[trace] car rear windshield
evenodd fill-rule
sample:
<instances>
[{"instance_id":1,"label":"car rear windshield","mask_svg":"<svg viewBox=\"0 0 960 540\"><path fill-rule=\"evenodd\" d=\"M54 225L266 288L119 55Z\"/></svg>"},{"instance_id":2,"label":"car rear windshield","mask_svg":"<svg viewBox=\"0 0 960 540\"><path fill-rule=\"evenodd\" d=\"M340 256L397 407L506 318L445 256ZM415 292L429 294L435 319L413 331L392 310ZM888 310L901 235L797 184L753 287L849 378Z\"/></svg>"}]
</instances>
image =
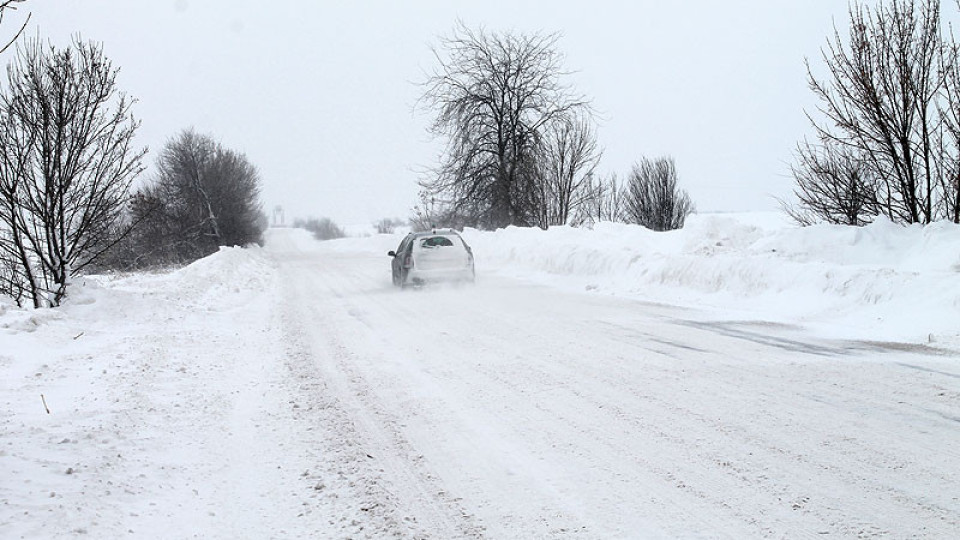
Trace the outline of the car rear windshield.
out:
<instances>
[{"instance_id":1,"label":"car rear windshield","mask_svg":"<svg viewBox=\"0 0 960 540\"><path fill-rule=\"evenodd\" d=\"M419 242L420 248L431 249L445 247L455 247L456 243L452 238L445 236L431 236L423 238Z\"/></svg>"}]
</instances>

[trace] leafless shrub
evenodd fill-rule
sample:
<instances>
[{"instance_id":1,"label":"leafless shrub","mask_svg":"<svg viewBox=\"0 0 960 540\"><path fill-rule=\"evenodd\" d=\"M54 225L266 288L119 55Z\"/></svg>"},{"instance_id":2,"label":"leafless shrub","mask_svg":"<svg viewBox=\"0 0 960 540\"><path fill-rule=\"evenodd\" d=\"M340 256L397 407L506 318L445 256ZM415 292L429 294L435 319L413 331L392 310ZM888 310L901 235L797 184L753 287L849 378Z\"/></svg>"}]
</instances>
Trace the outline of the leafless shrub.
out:
<instances>
[{"instance_id":1,"label":"leafless shrub","mask_svg":"<svg viewBox=\"0 0 960 540\"><path fill-rule=\"evenodd\" d=\"M629 222L642 225L654 231L664 231L682 228L687 216L694 211L694 205L685 191L678 188L678 177L673 159L668 157L654 160L643 158L640 163L634 166L627 183L624 201L624 213Z\"/></svg>"},{"instance_id":2,"label":"leafless shrub","mask_svg":"<svg viewBox=\"0 0 960 540\"><path fill-rule=\"evenodd\" d=\"M404 220L393 218L384 218L373 224L378 234L393 234L398 226L404 225Z\"/></svg>"},{"instance_id":3,"label":"leafless shrub","mask_svg":"<svg viewBox=\"0 0 960 540\"><path fill-rule=\"evenodd\" d=\"M329 218L311 218L304 220L301 219L295 220L294 227L306 229L312 233L316 239L322 241L346 237L346 234L342 228Z\"/></svg>"},{"instance_id":4,"label":"leafless shrub","mask_svg":"<svg viewBox=\"0 0 960 540\"><path fill-rule=\"evenodd\" d=\"M819 145L805 143L799 146L798 163L792 166L792 174L797 184L794 193L800 204L796 206L784 205L784 209L794 220L803 225L809 225L821 221L838 224L863 225L872 221L879 211L877 199L877 184L872 174L870 166L851 148L835 144Z\"/></svg>"},{"instance_id":5,"label":"leafless shrub","mask_svg":"<svg viewBox=\"0 0 960 540\"><path fill-rule=\"evenodd\" d=\"M130 182L143 170L142 159L146 150L133 148L133 137L139 125L130 114L134 101L118 91L116 84L117 72L98 45L77 41L62 50L35 39L17 49L16 58L8 69L8 85L0 91L0 260L0 292L11 296L19 304L28 301L35 307L58 306L66 294L70 278L98 260L126 231L120 224Z\"/></svg>"}]
</instances>

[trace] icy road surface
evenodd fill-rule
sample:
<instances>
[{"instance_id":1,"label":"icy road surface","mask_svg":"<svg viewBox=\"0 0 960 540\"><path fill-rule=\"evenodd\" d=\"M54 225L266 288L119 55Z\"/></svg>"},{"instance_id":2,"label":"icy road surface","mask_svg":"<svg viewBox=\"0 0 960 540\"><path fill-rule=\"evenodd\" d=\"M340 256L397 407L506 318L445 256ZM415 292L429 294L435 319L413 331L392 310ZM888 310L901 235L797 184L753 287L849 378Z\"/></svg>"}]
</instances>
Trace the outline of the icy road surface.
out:
<instances>
[{"instance_id":1,"label":"icy road surface","mask_svg":"<svg viewBox=\"0 0 960 540\"><path fill-rule=\"evenodd\" d=\"M379 253L302 249L291 238L275 232L268 247L280 266L286 329L297 353L291 366L314 391L301 393L304 407L335 403L336 415L350 420L342 439L368 455L367 471L378 471L373 486L382 509L425 536L516 538L835 537L952 538L960 534L960 371L957 356L934 349L889 344L816 340L796 329L752 321L728 321L666 306L585 294L572 294L484 275L477 286L401 292L390 286L388 258Z\"/></svg>"},{"instance_id":2,"label":"icy road surface","mask_svg":"<svg viewBox=\"0 0 960 540\"><path fill-rule=\"evenodd\" d=\"M479 258L477 286L400 291L391 286L387 252L399 239L384 237L318 243L299 230L271 230L265 250L228 249L175 272L104 278L76 285L68 307L38 312L0 308L0 538L551 538L960 538L960 359L952 341L917 344L825 338L806 329L715 308L684 308L549 286L547 278L511 279Z\"/></svg>"}]
</instances>

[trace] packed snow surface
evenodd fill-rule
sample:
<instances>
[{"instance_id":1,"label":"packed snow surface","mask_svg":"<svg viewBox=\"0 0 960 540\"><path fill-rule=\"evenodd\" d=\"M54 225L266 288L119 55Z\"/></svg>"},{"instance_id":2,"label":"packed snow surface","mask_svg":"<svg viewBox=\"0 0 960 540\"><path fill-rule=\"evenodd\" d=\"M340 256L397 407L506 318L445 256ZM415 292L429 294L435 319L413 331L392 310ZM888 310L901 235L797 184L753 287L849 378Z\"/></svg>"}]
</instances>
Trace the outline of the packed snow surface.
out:
<instances>
[{"instance_id":1,"label":"packed snow surface","mask_svg":"<svg viewBox=\"0 0 960 540\"><path fill-rule=\"evenodd\" d=\"M316 242L303 230L271 229L265 248L230 248L174 272L80 278L63 309L27 311L0 299L0 538L802 538L958 538L960 529L960 227L948 223L908 228L881 221L865 228L791 226L776 214L694 215L681 231L658 233L634 226L599 224L592 229L464 231L476 257L478 285L403 291L392 288L386 251L399 245L401 234Z\"/></svg>"}]
</instances>

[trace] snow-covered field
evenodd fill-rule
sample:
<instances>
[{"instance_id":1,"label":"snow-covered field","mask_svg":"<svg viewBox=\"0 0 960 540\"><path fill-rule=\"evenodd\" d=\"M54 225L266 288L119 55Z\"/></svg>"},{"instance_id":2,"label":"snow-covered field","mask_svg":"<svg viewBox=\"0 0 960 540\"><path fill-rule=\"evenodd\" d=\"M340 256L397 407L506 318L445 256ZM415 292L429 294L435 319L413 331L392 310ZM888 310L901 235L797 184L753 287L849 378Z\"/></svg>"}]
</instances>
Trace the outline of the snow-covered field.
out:
<instances>
[{"instance_id":1,"label":"snow-covered field","mask_svg":"<svg viewBox=\"0 0 960 540\"><path fill-rule=\"evenodd\" d=\"M960 538L960 227L945 224L909 229L882 222L860 229L825 226L797 229L771 214L693 216L684 230L664 234L608 223L589 229L465 231L477 257L478 285L399 292L390 285L388 251L401 236L374 236L319 243L300 230L272 229L264 249L228 249L175 272L142 275L89 277L78 282L63 309L31 312L0 302L0 538L484 538Z\"/></svg>"}]
</instances>

